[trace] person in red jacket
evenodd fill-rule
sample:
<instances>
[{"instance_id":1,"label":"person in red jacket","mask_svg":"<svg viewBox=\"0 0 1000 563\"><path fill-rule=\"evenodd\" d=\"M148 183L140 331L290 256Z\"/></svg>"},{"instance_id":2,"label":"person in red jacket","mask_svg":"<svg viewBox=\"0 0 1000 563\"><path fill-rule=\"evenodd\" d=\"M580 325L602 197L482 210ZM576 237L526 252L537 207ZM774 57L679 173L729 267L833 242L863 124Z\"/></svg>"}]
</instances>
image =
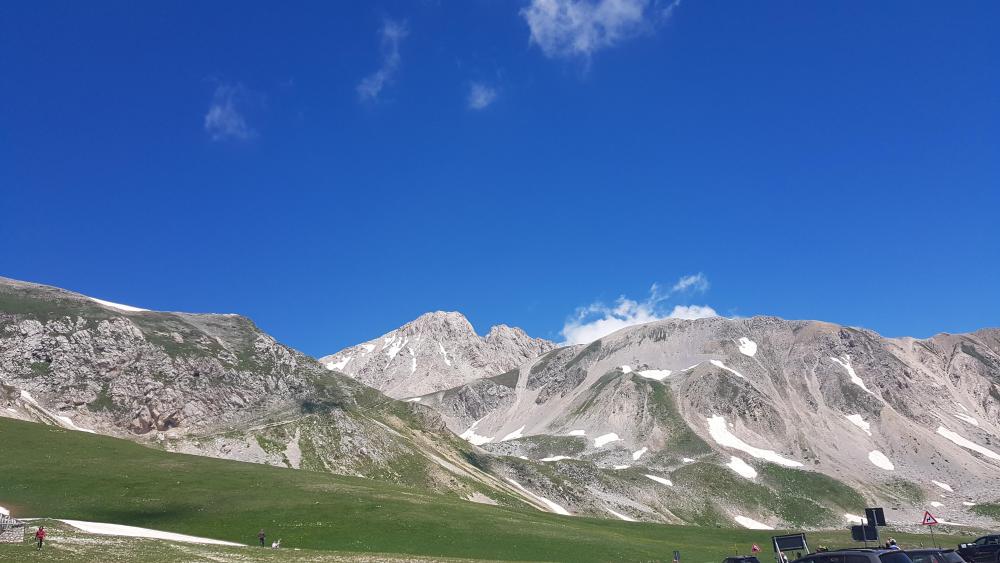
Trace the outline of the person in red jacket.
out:
<instances>
[{"instance_id":1,"label":"person in red jacket","mask_svg":"<svg viewBox=\"0 0 1000 563\"><path fill-rule=\"evenodd\" d=\"M44 527L40 526L36 532L35 537L37 541L37 548L38 550L42 549L44 540L46 536L47 532L45 531Z\"/></svg>"}]
</instances>

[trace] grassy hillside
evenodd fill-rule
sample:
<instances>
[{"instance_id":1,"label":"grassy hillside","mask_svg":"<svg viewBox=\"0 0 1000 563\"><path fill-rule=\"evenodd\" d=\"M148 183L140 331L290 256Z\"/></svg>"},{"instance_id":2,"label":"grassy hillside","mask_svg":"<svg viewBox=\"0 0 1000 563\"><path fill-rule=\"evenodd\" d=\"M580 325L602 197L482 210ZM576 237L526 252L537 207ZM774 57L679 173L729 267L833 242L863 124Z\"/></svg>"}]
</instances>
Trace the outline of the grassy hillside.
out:
<instances>
[{"instance_id":1,"label":"grassy hillside","mask_svg":"<svg viewBox=\"0 0 1000 563\"><path fill-rule=\"evenodd\" d=\"M386 553L465 558L568 561L669 560L672 550L681 549L687 562L718 561L736 547L745 551L752 543L767 544L770 532L669 526L556 516L536 511L485 506L420 490L362 479L169 453L110 438L0 418L0 503L18 515L66 518L135 525L251 544L258 529L264 527L272 538L282 537L285 546L356 553ZM815 535L814 542L844 543L845 532ZM0 546L0 559L17 551L23 546ZM905 543L918 540L897 534Z\"/></svg>"}]
</instances>

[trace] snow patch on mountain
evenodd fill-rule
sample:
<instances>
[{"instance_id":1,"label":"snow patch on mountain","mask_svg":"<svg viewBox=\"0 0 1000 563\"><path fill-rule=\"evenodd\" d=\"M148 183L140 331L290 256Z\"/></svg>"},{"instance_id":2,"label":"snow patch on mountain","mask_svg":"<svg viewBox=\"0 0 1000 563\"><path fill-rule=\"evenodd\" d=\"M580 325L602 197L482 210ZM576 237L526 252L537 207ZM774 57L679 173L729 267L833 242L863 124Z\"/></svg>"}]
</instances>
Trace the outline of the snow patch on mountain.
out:
<instances>
[{"instance_id":1,"label":"snow patch on mountain","mask_svg":"<svg viewBox=\"0 0 1000 563\"><path fill-rule=\"evenodd\" d=\"M723 416L714 416L708 418L709 433L713 440L721 446L739 450L752 456L759 459L763 459L767 461L788 467L800 467L804 465L800 462L789 459L782 456L773 451L754 447L744 442L734 435L730 431Z\"/></svg>"},{"instance_id":2,"label":"snow patch on mountain","mask_svg":"<svg viewBox=\"0 0 1000 563\"><path fill-rule=\"evenodd\" d=\"M955 413L954 416L959 419L971 425L975 426L979 426L978 421L974 418L968 415L960 413Z\"/></svg>"},{"instance_id":3,"label":"snow patch on mountain","mask_svg":"<svg viewBox=\"0 0 1000 563\"><path fill-rule=\"evenodd\" d=\"M935 485L944 490L948 492L954 492L953 488L952 488L949 484L934 480L930 481Z\"/></svg>"},{"instance_id":4,"label":"snow patch on mountain","mask_svg":"<svg viewBox=\"0 0 1000 563\"><path fill-rule=\"evenodd\" d=\"M710 363L715 366L730 372L735 375L741 378L746 379L744 375L737 371L725 365L721 360L717 360L713 359L714 360L710 360Z\"/></svg>"},{"instance_id":5,"label":"snow patch on mountain","mask_svg":"<svg viewBox=\"0 0 1000 563\"><path fill-rule=\"evenodd\" d=\"M758 475L756 470L742 459L735 456L731 456L731 461L725 465L741 476L747 479L755 479Z\"/></svg>"},{"instance_id":6,"label":"snow patch on mountain","mask_svg":"<svg viewBox=\"0 0 1000 563\"><path fill-rule=\"evenodd\" d=\"M854 414L852 415L845 415L846 418L853 424L865 432L867 435L872 436L870 429L870 424L864 420L860 414Z\"/></svg>"},{"instance_id":7,"label":"snow patch on mountain","mask_svg":"<svg viewBox=\"0 0 1000 563\"><path fill-rule=\"evenodd\" d=\"M671 375L671 370L641 370L636 373L641 377L658 381L661 381Z\"/></svg>"},{"instance_id":8,"label":"snow patch on mountain","mask_svg":"<svg viewBox=\"0 0 1000 563\"><path fill-rule=\"evenodd\" d=\"M523 437L523 431L525 430L525 426L523 424L521 427L505 436L500 440L501 442L511 440L517 439Z\"/></svg>"},{"instance_id":9,"label":"snow patch on mountain","mask_svg":"<svg viewBox=\"0 0 1000 563\"><path fill-rule=\"evenodd\" d=\"M881 451L875 450L868 453L868 460L875 466L888 471L893 471L895 468L894 464Z\"/></svg>"},{"instance_id":10,"label":"snow patch on mountain","mask_svg":"<svg viewBox=\"0 0 1000 563\"><path fill-rule=\"evenodd\" d=\"M343 370L353 357L348 356L343 358L338 361L328 361L325 365L328 369L335 370Z\"/></svg>"},{"instance_id":11,"label":"snow patch on mountain","mask_svg":"<svg viewBox=\"0 0 1000 563\"><path fill-rule=\"evenodd\" d=\"M992 450L979 445L948 429L940 425L937 430L937 434L943 436L957 445L981 454L991 459L1000 460L1000 455Z\"/></svg>"},{"instance_id":12,"label":"snow patch on mountain","mask_svg":"<svg viewBox=\"0 0 1000 563\"><path fill-rule=\"evenodd\" d=\"M753 341L746 337L739 337L738 343L739 351L743 354L747 356L752 357L756 354L758 348L757 344Z\"/></svg>"},{"instance_id":13,"label":"snow patch on mountain","mask_svg":"<svg viewBox=\"0 0 1000 563\"><path fill-rule=\"evenodd\" d=\"M632 460L637 461L648 451L648 447L644 447L632 453Z\"/></svg>"},{"instance_id":14,"label":"snow patch on mountain","mask_svg":"<svg viewBox=\"0 0 1000 563\"><path fill-rule=\"evenodd\" d=\"M128 312L144 312L149 310L132 306L116 303L91 297L88 296L88 300L89 299L102 305L112 308Z\"/></svg>"},{"instance_id":15,"label":"snow patch on mountain","mask_svg":"<svg viewBox=\"0 0 1000 563\"><path fill-rule=\"evenodd\" d=\"M844 356L847 358L846 361L831 356L830 359L846 370L852 382L860 387L867 392L874 395L867 387L863 380L857 375L851 364L849 356Z\"/></svg>"},{"instance_id":16,"label":"snow patch on mountain","mask_svg":"<svg viewBox=\"0 0 1000 563\"><path fill-rule=\"evenodd\" d=\"M459 437L466 440L474 445L482 445L493 441L494 437L489 437L481 436L475 433L476 428L481 420L477 420L463 433Z\"/></svg>"}]
</instances>

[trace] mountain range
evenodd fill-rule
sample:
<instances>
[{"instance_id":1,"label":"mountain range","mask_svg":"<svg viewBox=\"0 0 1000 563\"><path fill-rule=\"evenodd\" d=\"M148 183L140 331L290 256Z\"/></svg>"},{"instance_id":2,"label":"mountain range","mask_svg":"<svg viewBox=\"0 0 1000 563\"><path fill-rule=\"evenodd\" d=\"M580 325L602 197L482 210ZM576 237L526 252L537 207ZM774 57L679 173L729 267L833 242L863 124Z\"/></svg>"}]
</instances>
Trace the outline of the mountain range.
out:
<instances>
[{"instance_id":1,"label":"mountain range","mask_svg":"<svg viewBox=\"0 0 1000 563\"><path fill-rule=\"evenodd\" d=\"M941 334L928 339L886 338L868 330L815 321L791 321L770 317L667 320L629 327L585 345L561 346L500 324L482 338L460 313L432 312L386 334L316 360L275 341L244 317L147 311L97 300L60 289L0 278L0 415L128 438L161 449L387 480L490 504L527 504L556 513L646 521L759 528L838 527L857 521L865 506L881 504L898 524L915 524L925 508L945 522L982 525L993 522L976 507L1000 495L1000 330L987 329L964 335Z\"/></svg>"}]
</instances>

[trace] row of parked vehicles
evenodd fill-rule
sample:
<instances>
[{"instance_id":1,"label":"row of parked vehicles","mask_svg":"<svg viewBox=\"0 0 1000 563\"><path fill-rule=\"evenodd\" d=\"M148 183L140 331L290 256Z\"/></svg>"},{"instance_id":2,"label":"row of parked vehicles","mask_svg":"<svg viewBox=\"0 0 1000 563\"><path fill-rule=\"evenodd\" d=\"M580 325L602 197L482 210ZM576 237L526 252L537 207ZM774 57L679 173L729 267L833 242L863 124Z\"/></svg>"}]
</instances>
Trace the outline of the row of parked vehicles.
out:
<instances>
[{"instance_id":1,"label":"row of parked vehicles","mask_svg":"<svg viewBox=\"0 0 1000 563\"><path fill-rule=\"evenodd\" d=\"M970 543L960 545L955 549L932 548L902 549L886 549L854 548L820 551L796 559L790 563L1000 563L1000 535L989 535L981 537ZM723 563L760 563L756 556L727 558Z\"/></svg>"}]
</instances>

